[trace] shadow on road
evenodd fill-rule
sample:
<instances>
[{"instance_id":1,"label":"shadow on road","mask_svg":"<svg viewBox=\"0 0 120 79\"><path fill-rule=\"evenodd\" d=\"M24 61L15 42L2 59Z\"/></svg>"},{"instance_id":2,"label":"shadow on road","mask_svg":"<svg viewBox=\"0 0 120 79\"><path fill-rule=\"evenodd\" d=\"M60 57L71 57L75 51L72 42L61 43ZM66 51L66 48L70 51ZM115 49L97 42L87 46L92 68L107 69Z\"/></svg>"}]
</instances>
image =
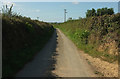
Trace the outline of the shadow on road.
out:
<instances>
[{"instance_id":1,"label":"shadow on road","mask_svg":"<svg viewBox=\"0 0 120 79\"><path fill-rule=\"evenodd\" d=\"M57 36L58 38L56 30L56 28L51 38L42 50L37 54L36 55L31 62L27 63L21 71L16 74L17 79L27 77L55 77L58 75L53 74L52 71L53 70L55 69L56 60L55 60L54 56L58 55L56 54L57 40Z\"/></svg>"},{"instance_id":2,"label":"shadow on road","mask_svg":"<svg viewBox=\"0 0 120 79\"><path fill-rule=\"evenodd\" d=\"M57 36L58 38L56 28L54 32L54 33L51 39L50 38L52 45L51 46L53 47L50 47L51 49L50 53L51 51L50 63L51 63L49 67L49 70L47 72L47 77L57 77L57 75L51 72L54 70L55 70L55 66L56 62L55 56L59 55L56 53L56 48L58 43L57 40Z\"/></svg>"}]
</instances>

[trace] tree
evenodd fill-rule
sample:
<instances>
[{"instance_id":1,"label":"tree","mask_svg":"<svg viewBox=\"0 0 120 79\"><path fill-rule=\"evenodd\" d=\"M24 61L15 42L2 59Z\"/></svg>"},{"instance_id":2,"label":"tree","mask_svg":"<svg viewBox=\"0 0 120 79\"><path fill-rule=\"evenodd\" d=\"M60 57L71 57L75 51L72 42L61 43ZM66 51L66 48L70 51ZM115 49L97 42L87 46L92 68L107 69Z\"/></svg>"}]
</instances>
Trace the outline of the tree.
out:
<instances>
[{"instance_id":1,"label":"tree","mask_svg":"<svg viewBox=\"0 0 120 79\"><path fill-rule=\"evenodd\" d=\"M73 17L70 17L69 16L68 21L73 19L71 18Z\"/></svg>"},{"instance_id":2,"label":"tree","mask_svg":"<svg viewBox=\"0 0 120 79\"><path fill-rule=\"evenodd\" d=\"M90 17L92 15L92 11L91 10L87 10L86 15L86 17Z\"/></svg>"},{"instance_id":3,"label":"tree","mask_svg":"<svg viewBox=\"0 0 120 79\"><path fill-rule=\"evenodd\" d=\"M93 7L92 10L87 10L86 15L86 17L96 16L96 11Z\"/></svg>"},{"instance_id":4,"label":"tree","mask_svg":"<svg viewBox=\"0 0 120 79\"><path fill-rule=\"evenodd\" d=\"M77 17L80 19L79 20L83 18L81 17Z\"/></svg>"},{"instance_id":5,"label":"tree","mask_svg":"<svg viewBox=\"0 0 120 79\"><path fill-rule=\"evenodd\" d=\"M96 16L96 11L93 7L92 10L92 16Z\"/></svg>"},{"instance_id":6,"label":"tree","mask_svg":"<svg viewBox=\"0 0 120 79\"><path fill-rule=\"evenodd\" d=\"M101 16L101 9L97 9L97 14L96 12L97 16Z\"/></svg>"},{"instance_id":7,"label":"tree","mask_svg":"<svg viewBox=\"0 0 120 79\"><path fill-rule=\"evenodd\" d=\"M92 10L87 10L86 15L86 17L96 16L100 16L105 15L105 14L110 15L114 14L114 12L113 8L109 8L105 7L106 8L99 9L101 8L97 9L97 13L96 11L93 7Z\"/></svg>"},{"instance_id":8,"label":"tree","mask_svg":"<svg viewBox=\"0 0 120 79\"><path fill-rule=\"evenodd\" d=\"M113 8L109 8L108 11L109 16L110 15L114 14L114 12Z\"/></svg>"},{"instance_id":9,"label":"tree","mask_svg":"<svg viewBox=\"0 0 120 79\"><path fill-rule=\"evenodd\" d=\"M107 8L97 9L97 16L101 16L107 14L107 15L111 15L115 13L114 12L113 8L109 8L109 9L106 7Z\"/></svg>"}]
</instances>

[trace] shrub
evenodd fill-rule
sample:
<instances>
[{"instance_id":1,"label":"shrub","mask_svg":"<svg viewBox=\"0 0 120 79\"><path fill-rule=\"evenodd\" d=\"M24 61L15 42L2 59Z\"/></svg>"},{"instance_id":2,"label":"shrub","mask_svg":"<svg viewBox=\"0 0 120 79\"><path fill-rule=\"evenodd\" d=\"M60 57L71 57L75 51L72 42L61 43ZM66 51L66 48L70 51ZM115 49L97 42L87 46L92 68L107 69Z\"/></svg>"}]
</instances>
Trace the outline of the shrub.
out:
<instances>
[{"instance_id":1,"label":"shrub","mask_svg":"<svg viewBox=\"0 0 120 79\"><path fill-rule=\"evenodd\" d=\"M13 3L10 7L9 9L7 5L3 5L2 10L2 15L5 16L11 17L15 16L13 17L21 16L19 14L12 11L13 5Z\"/></svg>"},{"instance_id":2,"label":"shrub","mask_svg":"<svg viewBox=\"0 0 120 79\"><path fill-rule=\"evenodd\" d=\"M88 42L88 37L90 34L90 32L86 30L85 30L80 37L81 37L82 41L85 40L85 44L89 43Z\"/></svg>"},{"instance_id":3,"label":"shrub","mask_svg":"<svg viewBox=\"0 0 120 79\"><path fill-rule=\"evenodd\" d=\"M75 43L77 47L94 57L100 57L101 59L101 56L105 57L105 59L102 59L109 62L111 62L117 61L117 56L113 55L113 56L109 54L110 53L103 48L103 49L101 52L99 49L100 46L110 42L112 41L116 41L116 45L115 46L118 50L119 52L120 44L120 40L119 42L120 38L120 13L116 13L118 14L114 14L112 15L106 14L101 16L97 16L85 18L80 19L76 20L69 21L64 23L56 24L57 28L59 28ZM109 55L104 55L107 54Z\"/></svg>"},{"instance_id":4,"label":"shrub","mask_svg":"<svg viewBox=\"0 0 120 79\"><path fill-rule=\"evenodd\" d=\"M97 9L97 12L93 7L92 10L87 10L86 15L86 17L97 16L101 16L107 14L105 15L110 15L114 14L114 12L113 8L106 8L108 7L104 8L100 9L101 8Z\"/></svg>"},{"instance_id":5,"label":"shrub","mask_svg":"<svg viewBox=\"0 0 120 79\"><path fill-rule=\"evenodd\" d=\"M50 38L54 30L54 28L50 24L43 22L41 22L37 20L31 20L31 19L27 17L17 16L12 16L14 15L12 11L12 5L10 9L9 10L6 5L6 8L2 14L3 14L2 19L2 62L3 60L2 66L3 64L2 73L2 77L11 77L15 75L27 62L31 60L31 59L36 53L40 51L43 46L44 48L44 46Z\"/></svg>"}]
</instances>

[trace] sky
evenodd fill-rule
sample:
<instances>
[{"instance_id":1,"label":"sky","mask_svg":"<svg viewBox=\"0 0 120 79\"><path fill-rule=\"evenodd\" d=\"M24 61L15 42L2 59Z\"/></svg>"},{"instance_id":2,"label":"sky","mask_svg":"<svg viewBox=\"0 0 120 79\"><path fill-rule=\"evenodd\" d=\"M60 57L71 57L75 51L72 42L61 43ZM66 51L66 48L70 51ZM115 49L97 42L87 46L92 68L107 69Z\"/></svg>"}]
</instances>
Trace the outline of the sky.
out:
<instances>
[{"instance_id":1,"label":"sky","mask_svg":"<svg viewBox=\"0 0 120 79\"><path fill-rule=\"evenodd\" d=\"M84 19L85 15L85 14L88 9L92 9L92 8L96 9L105 7L112 8L114 9L115 13L118 13L118 2L84 2L75 1L71 2L7 2L8 5L14 4L13 11L19 13L23 16L25 16L29 17L33 19L37 19L38 16L40 21L51 22L63 22L64 20L64 9L67 9L67 20L70 16L71 17L74 19L78 19L79 17L83 17Z\"/></svg>"},{"instance_id":2,"label":"sky","mask_svg":"<svg viewBox=\"0 0 120 79\"><path fill-rule=\"evenodd\" d=\"M9 2L116 2L120 1L120 0L1 0L2 2L6 2L4 1Z\"/></svg>"}]
</instances>

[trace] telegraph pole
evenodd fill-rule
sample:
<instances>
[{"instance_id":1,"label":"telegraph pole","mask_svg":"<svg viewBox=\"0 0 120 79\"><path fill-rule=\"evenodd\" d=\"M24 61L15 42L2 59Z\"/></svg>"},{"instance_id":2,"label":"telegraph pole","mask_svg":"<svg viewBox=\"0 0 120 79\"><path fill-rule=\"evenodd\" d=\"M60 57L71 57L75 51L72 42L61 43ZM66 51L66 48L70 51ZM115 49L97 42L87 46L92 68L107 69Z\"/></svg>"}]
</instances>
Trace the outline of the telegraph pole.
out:
<instances>
[{"instance_id":1,"label":"telegraph pole","mask_svg":"<svg viewBox=\"0 0 120 79\"><path fill-rule=\"evenodd\" d=\"M65 8L64 11L64 22L66 22L66 13L67 13Z\"/></svg>"}]
</instances>

